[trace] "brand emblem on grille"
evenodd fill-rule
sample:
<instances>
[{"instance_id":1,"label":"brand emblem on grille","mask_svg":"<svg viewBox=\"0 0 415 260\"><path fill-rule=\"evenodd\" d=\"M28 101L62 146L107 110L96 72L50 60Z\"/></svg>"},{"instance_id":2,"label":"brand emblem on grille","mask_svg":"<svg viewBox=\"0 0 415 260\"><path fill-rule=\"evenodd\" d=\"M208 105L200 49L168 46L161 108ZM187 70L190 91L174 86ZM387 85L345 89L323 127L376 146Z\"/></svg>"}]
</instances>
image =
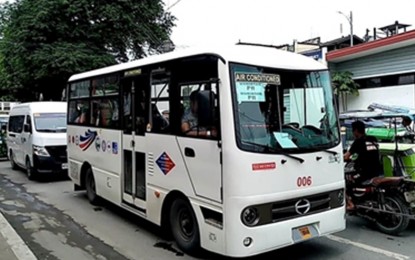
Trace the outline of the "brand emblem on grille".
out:
<instances>
[{"instance_id":1,"label":"brand emblem on grille","mask_svg":"<svg viewBox=\"0 0 415 260\"><path fill-rule=\"evenodd\" d=\"M295 205L295 209L296 211L299 215L303 215L307 214L310 210L311 208L311 204L309 200L305 199L300 199L302 200L297 201Z\"/></svg>"}]
</instances>

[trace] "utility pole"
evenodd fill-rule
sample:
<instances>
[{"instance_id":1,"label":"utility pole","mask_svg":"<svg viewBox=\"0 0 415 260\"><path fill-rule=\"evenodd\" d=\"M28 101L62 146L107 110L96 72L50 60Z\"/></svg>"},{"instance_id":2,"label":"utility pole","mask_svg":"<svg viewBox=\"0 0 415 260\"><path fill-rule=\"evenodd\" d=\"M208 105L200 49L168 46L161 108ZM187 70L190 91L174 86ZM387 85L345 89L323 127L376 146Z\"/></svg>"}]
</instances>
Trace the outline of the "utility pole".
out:
<instances>
[{"instance_id":1,"label":"utility pole","mask_svg":"<svg viewBox=\"0 0 415 260\"><path fill-rule=\"evenodd\" d=\"M343 13L344 12L338 11L338 13L343 15L348 21L350 26L350 46L353 46L353 15L352 11L350 11L350 15L348 16Z\"/></svg>"}]
</instances>

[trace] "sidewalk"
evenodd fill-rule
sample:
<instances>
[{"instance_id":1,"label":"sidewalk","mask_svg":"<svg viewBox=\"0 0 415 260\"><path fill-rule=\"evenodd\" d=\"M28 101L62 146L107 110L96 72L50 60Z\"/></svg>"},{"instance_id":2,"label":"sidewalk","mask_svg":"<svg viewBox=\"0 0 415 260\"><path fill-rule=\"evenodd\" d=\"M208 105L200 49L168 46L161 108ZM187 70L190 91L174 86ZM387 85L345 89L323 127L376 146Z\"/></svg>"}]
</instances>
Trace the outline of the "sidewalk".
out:
<instances>
[{"instance_id":1,"label":"sidewalk","mask_svg":"<svg viewBox=\"0 0 415 260\"><path fill-rule=\"evenodd\" d=\"M0 212L0 260L38 260L28 247Z\"/></svg>"},{"instance_id":2,"label":"sidewalk","mask_svg":"<svg viewBox=\"0 0 415 260\"><path fill-rule=\"evenodd\" d=\"M13 252L13 251L9 245L6 240L0 233L0 250L1 254L0 259L3 260L18 260L18 259Z\"/></svg>"}]
</instances>

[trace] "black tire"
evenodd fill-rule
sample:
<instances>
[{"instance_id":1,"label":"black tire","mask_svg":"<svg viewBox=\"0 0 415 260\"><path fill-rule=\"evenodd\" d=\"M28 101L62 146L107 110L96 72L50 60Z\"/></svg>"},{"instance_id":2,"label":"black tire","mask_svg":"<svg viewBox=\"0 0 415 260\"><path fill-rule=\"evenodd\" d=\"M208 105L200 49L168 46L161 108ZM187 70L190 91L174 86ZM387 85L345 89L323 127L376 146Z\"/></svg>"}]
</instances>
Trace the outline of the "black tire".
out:
<instances>
[{"instance_id":1,"label":"black tire","mask_svg":"<svg viewBox=\"0 0 415 260\"><path fill-rule=\"evenodd\" d=\"M18 167L14 160L14 156L12 151L10 151L10 155L9 153L11 167L13 170L17 170L18 168Z\"/></svg>"},{"instance_id":2,"label":"black tire","mask_svg":"<svg viewBox=\"0 0 415 260\"><path fill-rule=\"evenodd\" d=\"M30 163L30 159L28 158L26 158L26 164L25 162L26 168L26 173L29 180L35 180L37 176L37 174L36 169L33 168Z\"/></svg>"},{"instance_id":3,"label":"black tire","mask_svg":"<svg viewBox=\"0 0 415 260\"><path fill-rule=\"evenodd\" d=\"M405 216L397 216L392 214L384 213L379 213L376 221L376 225L378 229L382 232L386 234L393 235L398 235L405 230L406 230L410 222L409 218ZM396 212L396 213L409 215L410 213L409 207L406 204L400 197L396 196L385 196L385 203L388 210Z\"/></svg>"},{"instance_id":4,"label":"black tire","mask_svg":"<svg viewBox=\"0 0 415 260\"><path fill-rule=\"evenodd\" d=\"M199 251L200 247L200 235L196 217L191 207L187 201L178 197L173 203L170 209L170 225L173 236L179 248L189 254L194 255Z\"/></svg>"},{"instance_id":5,"label":"black tire","mask_svg":"<svg viewBox=\"0 0 415 260\"><path fill-rule=\"evenodd\" d=\"M96 193L96 186L92 170L91 168L88 168L86 172L85 178L86 194L89 201L92 205L97 205L99 202L99 197Z\"/></svg>"}]
</instances>

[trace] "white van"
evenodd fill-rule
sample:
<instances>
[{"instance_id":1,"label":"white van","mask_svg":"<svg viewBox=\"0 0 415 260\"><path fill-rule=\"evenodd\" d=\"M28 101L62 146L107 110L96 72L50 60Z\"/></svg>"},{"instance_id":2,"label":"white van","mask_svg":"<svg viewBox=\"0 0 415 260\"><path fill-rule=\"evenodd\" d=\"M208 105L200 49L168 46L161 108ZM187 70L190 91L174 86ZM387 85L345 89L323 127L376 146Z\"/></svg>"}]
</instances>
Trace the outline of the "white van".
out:
<instances>
[{"instance_id":1,"label":"white van","mask_svg":"<svg viewBox=\"0 0 415 260\"><path fill-rule=\"evenodd\" d=\"M48 173L63 173L67 172L67 149L66 126L66 115L67 107L66 102L34 102L30 103L25 103L14 106L10 111L7 132L7 139L8 155L13 169L22 168L26 169L29 180L35 178L37 174Z\"/></svg>"}]
</instances>

